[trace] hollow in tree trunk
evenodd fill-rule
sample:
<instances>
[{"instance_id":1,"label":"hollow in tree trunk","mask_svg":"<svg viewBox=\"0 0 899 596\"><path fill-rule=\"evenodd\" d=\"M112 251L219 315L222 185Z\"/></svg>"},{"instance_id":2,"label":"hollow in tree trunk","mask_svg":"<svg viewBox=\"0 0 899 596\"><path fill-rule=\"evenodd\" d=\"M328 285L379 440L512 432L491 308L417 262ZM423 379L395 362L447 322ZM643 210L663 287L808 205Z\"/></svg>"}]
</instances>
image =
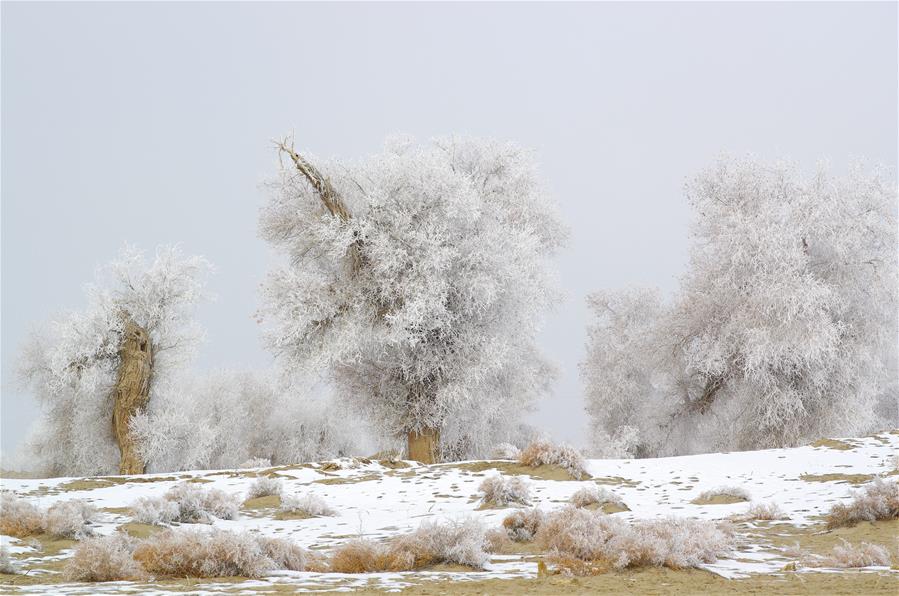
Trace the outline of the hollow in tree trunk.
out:
<instances>
[{"instance_id":1,"label":"hollow in tree trunk","mask_svg":"<svg viewBox=\"0 0 899 596\"><path fill-rule=\"evenodd\" d=\"M120 451L119 474L143 474L147 465L137 452L137 445L129 427L130 419L145 408L149 400L150 383L153 365L153 348L148 332L126 315L123 337L119 352L120 358L117 382L113 391L114 404L113 415L113 428Z\"/></svg>"},{"instance_id":2,"label":"hollow in tree trunk","mask_svg":"<svg viewBox=\"0 0 899 596\"><path fill-rule=\"evenodd\" d=\"M437 429L425 429L420 433L412 431L408 433L408 459L426 464L431 464L437 462L437 455L439 439L439 433Z\"/></svg>"}]
</instances>

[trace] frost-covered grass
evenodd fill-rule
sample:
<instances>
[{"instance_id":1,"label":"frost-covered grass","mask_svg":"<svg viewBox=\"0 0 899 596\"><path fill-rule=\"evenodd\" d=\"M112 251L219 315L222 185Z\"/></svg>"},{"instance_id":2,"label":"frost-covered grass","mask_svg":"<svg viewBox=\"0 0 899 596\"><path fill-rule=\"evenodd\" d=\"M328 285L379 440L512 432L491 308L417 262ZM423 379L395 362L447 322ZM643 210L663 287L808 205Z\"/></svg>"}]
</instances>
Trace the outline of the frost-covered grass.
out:
<instances>
[{"instance_id":1,"label":"frost-covered grass","mask_svg":"<svg viewBox=\"0 0 899 596\"><path fill-rule=\"evenodd\" d=\"M485 478L478 488L482 495L481 501L484 506L493 507L501 507L513 504L530 505L530 489L529 484L519 476L508 477L501 475L495 475Z\"/></svg>"},{"instance_id":2,"label":"frost-covered grass","mask_svg":"<svg viewBox=\"0 0 899 596\"><path fill-rule=\"evenodd\" d=\"M267 496L280 496L283 491L283 482L280 478L263 476L256 479L250 487L247 494L247 500Z\"/></svg>"},{"instance_id":3,"label":"frost-covered grass","mask_svg":"<svg viewBox=\"0 0 899 596\"><path fill-rule=\"evenodd\" d=\"M803 554L801 558L801 565L808 567L831 568L857 568L873 566L891 566L892 558L888 550L882 546L863 542L854 545L842 539L840 544L834 546L831 552L825 555Z\"/></svg>"},{"instance_id":4,"label":"frost-covered grass","mask_svg":"<svg viewBox=\"0 0 899 596\"><path fill-rule=\"evenodd\" d=\"M147 575L142 566L133 559L133 553L138 541L118 532L112 535L90 538L80 543L76 548L73 555L68 561L64 569L64 577L71 581L100 582L144 579Z\"/></svg>"},{"instance_id":5,"label":"frost-covered grass","mask_svg":"<svg viewBox=\"0 0 899 596\"><path fill-rule=\"evenodd\" d=\"M163 525L176 522L185 523L211 523L214 518L229 520L237 518L239 509L239 501L237 497L215 488L206 489L196 484L185 482L172 487L163 497L142 497L131 506L133 521L155 525Z\"/></svg>"},{"instance_id":6,"label":"frost-covered grass","mask_svg":"<svg viewBox=\"0 0 899 596\"><path fill-rule=\"evenodd\" d=\"M281 504L278 510L282 513L293 514L302 514L310 516L335 516L339 513L327 504L321 497L313 494L308 494L302 497L293 496L293 495L282 497Z\"/></svg>"},{"instance_id":7,"label":"frost-covered grass","mask_svg":"<svg viewBox=\"0 0 899 596\"><path fill-rule=\"evenodd\" d=\"M568 506L547 515L537 533L537 543L558 558L557 563L564 563L570 559L578 559L590 565L567 569L570 573L583 574L589 569L594 572L631 567L662 566L676 569L701 566L729 553L733 546L732 537L714 523L699 520L671 518L630 523L599 512Z\"/></svg>"},{"instance_id":8,"label":"frost-covered grass","mask_svg":"<svg viewBox=\"0 0 899 596\"><path fill-rule=\"evenodd\" d=\"M894 519L899 518L899 484L895 481L886 481L876 477L872 482L854 494L852 502L847 505L837 503L826 516L828 528L852 526L861 521L872 521Z\"/></svg>"},{"instance_id":9,"label":"frost-covered grass","mask_svg":"<svg viewBox=\"0 0 899 596\"><path fill-rule=\"evenodd\" d=\"M97 518L97 508L81 499L76 499L56 502L44 511L27 501L16 497L10 493L4 492L2 496L2 508L0 508L0 533L21 538L37 534L46 533L54 537L79 540L93 534L91 525Z\"/></svg>"},{"instance_id":10,"label":"frost-covered grass","mask_svg":"<svg viewBox=\"0 0 899 596\"><path fill-rule=\"evenodd\" d=\"M621 498L604 488L593 485L581 488L572 495L569 502L576 507L588 507L592 505L601 505L607 503L611 503L620 506L625 505Z\"/></svg>"},{"instance_id":11,"label":"frost-covered grass","mask_svg":"<svg viewBox=\"0 0 899 596\"><path fill-rule=\"evenodd\" d=\"M522 465L537 467L541 465L554 465L562 467L578 480L589 477L586 467L586 462L582 454L573 447L566 445L557 445L545 440L538 440L533 442L520 452L518 460Z\"/></svg>"},{"instance_id":12,"label":"frost-covered grass","mask_svg":"<svg viewBox=\"0 0 899 596\"><path fill-rule=\"evenodd\" d=\"M18 570L11 560L10 554L8 548L5 546L0 546L0 573L5 574L17 574Z\"/></svg>"},{"instance_id":13,"label":"frost-covered grass","mask_svg":"<svg viewBox=\"0 0 899 596\"><path fill-rule=\"evenodd\" d=\"M480 569L487 563L488 556L484 549L486 543L483 525L476 519L471 518L458 522L425 522L413 532L395 537L385 544L363 539L353 540L338 547L332 554L329 567L332 572L357 573L381 571L406 571L441 563L453 563Z\"/></svg>"},{"instance_id":14,"label":"frost-covered grass","mask_svg":"<svg viewBox=\"0 0 899 596\"><path fill-rule=\"evenodd\" d=\"M745 513L734 517L735 521L768 521L789 519L788 517L776 503L771 502L767 503L752 503Z\"/></svg>"},{"instance_id":15,"label":"frost-covered grass","mask_svg":"<svg viewBox=\"0 0 899 596\"><path fill-rule=\"evenodd\" d=\"M724 502L728 502L751 501L751 494L745 488L734 486L721 486L716 488L701 492L694 502L699 503L704 502L709 503L713 503L717 501Z\"/></svg>"}]
</instances>

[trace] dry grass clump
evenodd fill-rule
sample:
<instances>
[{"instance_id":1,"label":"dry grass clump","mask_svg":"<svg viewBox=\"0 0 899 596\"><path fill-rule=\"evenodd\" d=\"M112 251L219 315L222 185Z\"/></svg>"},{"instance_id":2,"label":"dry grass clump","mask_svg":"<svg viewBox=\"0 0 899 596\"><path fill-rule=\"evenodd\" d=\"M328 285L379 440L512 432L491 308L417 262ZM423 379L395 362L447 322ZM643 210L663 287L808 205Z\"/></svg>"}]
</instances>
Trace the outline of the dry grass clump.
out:
<instances>
[{"instance_id":1,"label":"dry grass clump","mask_svg":"<svg viewBox=\"0 0 899 596\"><path fill-rule=\"evenodd\" d=\"M308 494L303 497L289 496L282 498L279 510L281 513L294 514L300 513L310 516L335 516L339 513L331 507L319 496L312 494Z\"/></svg>"},{"instance_id":2,"label":"dry grass clump","mask_svg":"<svg viewBox=\"0 0 899 596\"><path fill-rule=\"evenodd\" d=\"M517 460L521 454L521 450L514 445L506 442L497 444L494 448L491 455L493 459L506 460Z\"/></svg>"},{"instance_id":3,"label":"dry grass clump","mask_svg":"<svg viewBox=\"0 0 899 596\"><path fill-rule=\"evenodd\" d=\"M501 527L487 529L485 533L485 550L490 553L501 553L514 547L514 543L510 538L506 529Z\"/></svg>"},{"instance_id":4,"label":"dry grass clump","mask_svg":"<svg viewBox=\"0 0 899 596\"><path fill-rule=\"evenodd\" d=\"M590 478L586 468L586 461L580 452L568 445L556 445L546 440L537 440L528 445L519 455L518 460L524 466L537 467L541 465L555 465L564 468L576 479Z\"/></svg>"},{"instance_id":5,"label":"dry grass clump","mask_svg":"<svg viewBox=\"0 0 899 596\"><path fill-rule=\"evenodd\" d=\"M16 498L12 493L4 492L0 501L0 533L20 538L45 533L61 538L81 540L93 534L90 524L94 521L97 515L97 509L82 499L56 502L46 512L24 500Z\"/></svg>"},{"instance_id":6,"label":"dry grass clump","mask_svg":"<svg viewBox=\"0 0 899 596\"><path fill-rule=\"evenodd\" d=\"M9 492L3 492L0 496L0 534L21 538L36 534L43 533L45 528L45 516L41 510L27 501L19 499Z\"/></svg>"},{"instance_id":7,"label":"dry grass clump","mask_svg":"<svg viewBox=\"0 0 899 596\"><path fill-rule=\"evenodd\" d=\"M546 516L537 533L537 543L561 561L572 558L584 561L587 565L569 566L568 573L600 572L611 569L653 566L661 566L677 569L697 566L715 561L720 556L728 552L732 546L731 536L710 522L674 518L645 521L630 524L599 512L568 506Z\"/></svg>"},{"instance_id":8,"label":"dry grass clump","mask_svg":"<svg viewBox=\"0 0 899 596\"><path fill-rule=\"evenodd\" d=\"M530 491L529 484L519 476L507 477L500 475L493 475L484 479L478 488L482 493L482 505L490 507L501 507L513 504L530 505Z\"/></svg>"},{"instance_id":9,"label":"dry grass clump","mask_svg":"<svg viewBox=\"0 0 899 596\"><path fill-rule=\"evenodd\" d=\"M892 565L892 559L887 549L881 546L864 542L854 545L842 539L841 544L836 545L828 555L806 555L801 559L801 564L807 567L828 568L857 568L875 566L888 566Z\"/></svg>"},{"instance_id":10,"label":"dry grass clump","mask_svg":"<svg viewBox=\"0 0 899 596\"><path fill-rule=\"evenodd\" d=\"M280 496L283 491L283 483L280 478L272 477L258 477L251 485L248 491L247 500L267 496Z\"/></svg>"},{"instance_id":11,"label":"dry grass clump","mask_svg":"<svg viewBox=\"0 0 899 596\"><path fill-rule=\"evenodd\" d=\"M330 572L359 573L389 571L406 571L441 563L453 563L480 569L486 564L489 555L484 551L485 537L484 529L476 519L469 519L461 522L433 523L425 522L414 532L396 537L385 543L380 543L364 539L353 540L340 546L333 552L330 563Z\"/></svg>"},{"instance_id":12,"label":"dry grass clump","mask_svg":"<svg viewBox=\"0 0 899 596\"><path fill-rule=\"evenodd\" d=\"M781 510L777 504L773 502L767 503L752 503L745 513L731 518L737 521L768 521L789 519L789 516Z\"/></svg>"},{"instance_id":13,"label":"dry grass clump","mask_svg":"<svg viewBox=\"0 0 899 596\"><path fill-rule=\"evenodd\" d=\"M133 552L137 542L122 532L109 536L102 536L85 540L78 545L73 555L67 562L62 573L68 581L99 582L144 579L147 575L143 568L133 558Z\"/></svg>"},{"instance_id":14,"label":"dry grass clump","mask_svg":"<svg viewBox=\"0 0 899 596\"><path fill-rule=\"evenodd\" d=\"M852 502L847 505L841 504L836 504L825 517L828 529L840 527L853 526L861 521L873 521L895 519L899 518L899 484L895 481L885 481L877 477L861 491L855 492Z\"/></svg>"},{"instance_id":15,"label":"dry grass clump","mask_svg":"<svg viewBox=\"0 0 899 596\"><path fill-rule=\"evenodd\" d=\"M11 559L9 551L6 546L0 546L0 574L7 574L9 575L18 574L18 569L14 565Z\"/></svg>"},{"instance_id":16,"label":"dry grass clump","mask_svg":"<svg viewBox=\"0 0 899 596\"><path fill-rule=\"evenodd\" d=\"M248 533L236 533L215 528L212 532L193 530L169 530L155 534L136 546L133 556L147 572L156 576L185 577L260 577L273 570L286 568L299 571L304 569L305 551L282 539L261 537Z\"/></svg>"},{"instance_id":17,"label":"dry grass clump","mask_svg":"<svg viewBox=\"0 0 899 596\"><path fill-rule=\"evenodd\" d=\"M504 518L502 525L506 532L509 539L516 542L530 542L534 540L538 530L545 518L544 512L536 508L524 510L519 510L515 511Z\"/></svg>"},{"instance_id":18,"label":"dry grass clump","mask_svg":"<svg viewBox=\"0 0 899 596\"><path fill-rule=\"evenodd\" d=\"M722 486L717 488L705 491L692 501L695 504L726 504L752 500L748 490L741 487L727 486Z\"/></svg>"},{"instance_id":19,"label":"dry grass clump","mask_svg":"<svg viewBox=\"0 0 899 596\"><path fill-rule=\"evenodd\" d=\"M90 524L96 519L98 512L96 507L81 499L57 502L48 509L46 515L46 532L57 537L77 540L81 540L94 534Z\"/></svg>"},{"instance_id":20,"label":"dry grass clump","mask_svg":"<svg viewBox=\"0 0 899 596\"><path fill-rule=\"evenodd\" d=\"M622 507L626 507L621 498L604 488L596 486L587 486L578 490L570 497L569 502L576 507L580 508L595 505L601 505L609 503Z\"/></svg>"},{"instance_id":21,"label":"dry grass clump","mask_svg":"<svg viewBox=\"0 0 899 596\"><path fill-rule=\"evenodd\" d=\"M238 516L239 503L237 498L217 489L205 489L198 485L186 482L173 487L162 497L150 498L146 497L138 499L131 507L133 519L138 522L155 525L162 525L175 522L188 523L211 523L213 518L234 519Z\"/></svg>"}]
</instances>

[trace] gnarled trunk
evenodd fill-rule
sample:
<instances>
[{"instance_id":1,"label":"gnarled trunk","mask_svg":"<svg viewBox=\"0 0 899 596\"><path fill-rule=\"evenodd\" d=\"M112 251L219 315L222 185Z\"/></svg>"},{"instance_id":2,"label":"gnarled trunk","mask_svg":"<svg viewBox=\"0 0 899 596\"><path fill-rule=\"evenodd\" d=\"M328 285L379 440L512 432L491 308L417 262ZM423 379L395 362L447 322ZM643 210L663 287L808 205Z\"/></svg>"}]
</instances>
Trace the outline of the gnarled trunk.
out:
<instances>
[{"instance_id":1,"label":"gnarled trunk","mask_svg":"<svg viewBox=\"0 0 899 596\"><path fill-rule=\"evenodd\" d=\"M436 462L437 458L439 439L439 431L436 429L425 429L420 433L412 431L408 433L408 459L426 464L431 464Z\"/></svg>"},{"instance_id":2,"label":"gnarled trunk","mask_svg":"<svg viewBox=\"0 0 899 596\"><path fill-rule=\"evenodd\" d=\"M143 474L147 463L139 456L134 438L130 431L129 424L132 417L144 409L149 401L150 383L153 365L153 348L148 332L126 315L123 337L119 352L120 360L117 382L113 391L114 404L113 415L113 427L120 451L119 474Z\"/></svg>"}]
</instances>

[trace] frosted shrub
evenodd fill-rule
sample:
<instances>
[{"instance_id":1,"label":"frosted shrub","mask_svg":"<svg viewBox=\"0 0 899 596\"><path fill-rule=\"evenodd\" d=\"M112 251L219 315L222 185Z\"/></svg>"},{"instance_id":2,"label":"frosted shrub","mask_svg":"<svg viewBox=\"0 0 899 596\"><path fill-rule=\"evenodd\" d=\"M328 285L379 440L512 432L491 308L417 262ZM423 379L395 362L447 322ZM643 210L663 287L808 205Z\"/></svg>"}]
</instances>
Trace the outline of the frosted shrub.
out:
<instances>
[{"instance_id":1,"label":"frosted shrub","mask_svg":"<svg viewBox=\"0 0 899 596\"><path fill-rule=\"evenodd\" d=\"M803 558L801 563L808 567L853 568L876 566L888 566L892 565L892 559L888 550L882 546L862 542L858 546L841 539L841 544L836 545L830 553L824 556L816 555L809 555Z\"/></svg>"},{"instance_id":2,"label":"frosted shrub","mask_svg":"<svg viewBox=\"0 0 899 596\"><path fill-rule=\"evenodd\" d=\"M283 513L300 513L312 516L333 516L337 515L337 511L328 505L321 497L312 494L308 494L303 497L287 496L282 498L279 510Z\"/></svg>"},{"instance_id":3,"label":"frosted shrub","mask_svg":"<svg viewBox=\"0 0 899 596\"><path fill-rule=\"evenodd\" d=\"M98 582L144 579L147 575L144 570L132 557L137 541L122 533L117 533L109 536L103 536L87 539L78 544L72 556L66 563L63 574L67 581Z\"/></svg>"},{"instance_id":4,"label":"frosted shrub","mask_svg":"<svg viewBox=\"0 0 899 596\"><path fill-rule=\"evenodd\" d=\"M528 483L519 476L509 477L501 475L494 475L485 478L479 486L479 490L482 494L482 505L492 507L501 507L513 504L530 505L530 489Z\"/></svg>"},{"instance_id":5,"label":"frosted shrub","mask_svg":"<svg viewBox=\"0 0 899 596\"><path fill-rule=\"evenodd\" d=\"M18 570L12 562L8 548L5 546L0 546L0 574L18 574Z\"/></svg>"},{"instance_id":6,"label":"frosted shrub","mask_svg":"<svg viewBox=\"0 0 899 596\"><path fill-rule=\"evenodd\" d=\"M96 507L81 499L57 502L48 509L46 516L46 531L57 537L80 540L92 534L90 524L95 520L98 513Z\"/></svg>"},{"instance_id":7,"label":"frosted shrub","mask_svg":"<svg viewBox=\"0 0 899 596\"><path fill-rule=\"evenodd\" d=\"M751 497L748 491L741 487L727 486L723 486L713 489L704 491L693 501L698 502L702 501L709 502L718 500L731 501L750 501Z\"/></svg>"},{"instance_id":8,"label":"frosted shrub","mask_svg":"<svg viewBox=\"0 0 899 596\"><path fill-rule=\"evenodd\" d=\"M248 532L238 533L216 529L210 531L188 530L168 530L155 534L142 542L134 549L134 557L147 572L157 576L180 577L229 577L238 576L258 578L273 570L286 569L302 571L305 558L304 551L284 540L257 536Z\"/></svg>"},{"instance_id":9,"label":"frosted shrub","mask_svg":"<svg viewBox=\"0 0 899 596\"><path fill-rule=\"evenodd\" d=\"M614 568L657 566L675 568L696 567L702 564L713 562L732 548L732 537L713 523L695 520L670 518L665 520L640 521L632 524L598 512L569 506L548 515L538 530L537 541L542 548L549 550L563 562L567 557L588 562L592 565L570 567L571 572L599 572Z\"/></svg>"},{"instance_id":10,"label":"frosted shrub","mask_svg":"<svg viewBox=\"0 0 899 596\"><path fill-rule=\"evenodd\" d=\"M561 467L568 471L577 480L590 477L586 469L586 463L581 453L569 445L557 445L545 440L537 440L528 445L519 455L518 460L522 465L537 467L541 465L553 465Z\"/></svg>"},{"instance_id":11,"label":"frosted shrub","mask_svg":"<svg viewBox=\"0 0 899 596\"><path fill-rule=\"evenodd\" d=\"M237 465L236 467L240 469L245 469L264 468L269 467L273 464L270 459L257 457L258 458L251 458L244 461Z\"/></svg>"},{"instance_id":12,"label":"frosted shrub","mask_svg":"<svg viewBox=\"0 0 899 596\"><path fill-rule=\"evenodd\" d=\"M159 525L175 522L188 523L209 523L214 518L230 520L238 517L239 503L237 498L218 489L205 489L196 484L185 482L170 488L162 498L140 498L132 507L133 518L138 522Z\"/></svg>"},{"instance_id":13,"label":"frosted shrub","mask_svg":"<svg viewBox=\"0 0 899 596\"><path fill-rule=\"evenodd\" d=\"M520 450L516 446L509 443L500 443L494 447L492 454L493 459L508 460L517 460L520 454Z\"/></svg>"},{"instance_id":14,"label":"frosted shrub","mask_svg":"<svg viewBox=\"0 0 899 596\"><path fill-rule=\"evenodd\" d=\"M621 498L609 491L601 487L595 486L587 486L578 490L570 497L569 502L576 507L580 508L609 503L624 507L625 505Z\"/></svg>"},{"instance_id":15,"label":"frosted shrub","mask_svg":"<svg viewBox=\"0 0 899 596\"><path fill-rule=\"evenodd\" d=\"M788 517L780 508L776 503L753 503L748 509L746 513L735 517L736 521L767 521L788 519Z\"/></svg>"},{"instance_id":16,"label":"frosted shrub","mask_svg":"<svg viewBox=\"0 0 899 596\"><path fill-rule=\"evenodd\" d=\"M42 533L45 529L45 516L41 510L26 500L20 499L10 492L4 491L0 497L0 534L22 538L35 534Z\"/></svg>"},{"instance_id":17,"label":"frosted shrub","mask_svg":"<svg viewBox=\"0 0 899 596\"><path fill-rule=\"evenodd\" d=\"M276 495L281 496L283 489L283 483L281 479L276 477L258 477L251 485L248 491L247 499Z\"/></svg>"},{"instance_id":18,"label":"frosted shrub","mask_svg":"<svg viewBox=\"0 0 899 596\"><path fill-rule=\"evenodd\" d=\"M515 511L504 518L502 524L506 531L509 538L516 542L529 542L533 541L540 526L545 518L545 514L540 510L536 508Z\"/></svg>"},{"instance_id":19,"label":"frosted shrub","mask_svg":"<svg viewBox=\"0 0 899 596\"><path fill-rule=\"evenodd\" d=\"M846 526L852 526L861 521L871 521L895 519L899 518L899 484L895 481L886 481L876 477L872 482L854 494L853 499L848 505L836 504L826 516L827 525L829 529Z\"/></svg>"}]
</instances>

